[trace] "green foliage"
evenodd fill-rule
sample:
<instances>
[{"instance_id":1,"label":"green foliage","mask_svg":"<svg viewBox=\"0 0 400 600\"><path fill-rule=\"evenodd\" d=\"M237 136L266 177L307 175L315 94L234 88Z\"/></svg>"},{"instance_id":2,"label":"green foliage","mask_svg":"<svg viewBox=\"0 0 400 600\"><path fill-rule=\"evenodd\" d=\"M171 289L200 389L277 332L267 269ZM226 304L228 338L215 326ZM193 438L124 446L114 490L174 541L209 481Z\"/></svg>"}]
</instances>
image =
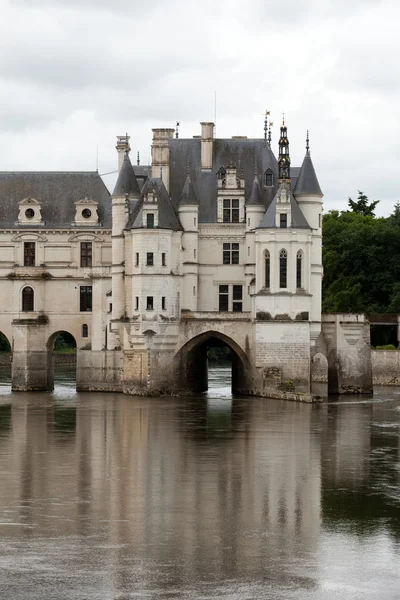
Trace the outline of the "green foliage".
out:
<instances>
[{"instance_id":1,"label":"green foliage","mask_svg":"<svg viewBox=\"0 0 400 600\"><path fill-rule=\"evenodd\" d=\"M8 340L5 335L0 332L0 352L10 352L11 350L10 344Z\"/></svg>"},{"instance_id":2,"label":"green foliage","mask_svg":"<svg viewBox=\"0 0 400 600\"><path fill-rule=\"evenodd\" d=\"M54 347L54 351L61 351L67 353L71 350L76 348L76 343L74 337L70 334L66 332L61 332L56 339Z\"/></svg>"},{"instance_id":3,"label":"green foliage","mask_svg":"<svg viewBox=\"0 0 400 600\"><path fill-rule=\"evenodd\" d=\"M358 201L353 201L349 196L348 204L352 212L366 216L370 216L374 217L375 215L374 210L377 205L380 201L373 201L369 202L368 197L362 192L358 189Z\"/></svg>"},{"instance_id":4,"label":"green foliage","mask_svg":"<svg viewBox=\"0 0 400 600\"><path fill-rule=\"evenodd\" d=\"M214 347L210 347L207 351L207 358L212 361L225 360L230 360L231 355L231 351L229 347L227 346L212 346Z\"/></svg>"},{"instance_id":5,"label":"green foliage","mask_svg":"<svg viewBox=\"0 0 400 600\"><path fill-rule=\"evenodd\" d=\"M387 344L389 345L376 346L375 349L380 350L396 350L396 347L392 344Z\"/></svg>"},{"instance_id":6,"label":"green foliage","mask_svg":"<svg viewBox=\"0 0 400 600\"><path fill-rule=\"evenodd\" d=\"M323 290L323 312L364 312L369 313L400 312L400 205L396 205L394 213L389 218L375 218L373 212L376 202L369 203L367 197L360 192L359 203L352 203L356 210L343 212L331 211L323 217L323 263L324 267Z\"/></svg>"}]
</instances>

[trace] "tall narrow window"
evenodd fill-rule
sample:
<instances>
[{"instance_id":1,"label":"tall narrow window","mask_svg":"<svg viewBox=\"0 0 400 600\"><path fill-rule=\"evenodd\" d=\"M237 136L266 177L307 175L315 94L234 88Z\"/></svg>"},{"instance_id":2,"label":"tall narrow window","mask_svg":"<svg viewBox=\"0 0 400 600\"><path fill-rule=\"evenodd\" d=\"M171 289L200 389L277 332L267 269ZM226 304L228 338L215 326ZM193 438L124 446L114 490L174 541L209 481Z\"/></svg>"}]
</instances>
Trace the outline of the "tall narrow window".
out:
<instances>
[{"instance_id":1,"label":"tall narrow window","mask_svg":"<svg viewBox=\"0 0 400 600\"><path fill-rule=\"evenodd\" d=\"M135 310L139 310L139 298L137 295L135 298Z\"/></svg>"},{"instance_id":2,"label":"tall narrow window","mask_svg":"<svg viewBox=\"0 0 400 600\"><path fill-rule=\"evenodd\" d=\"M162 310L166 310L166 297L162 297Z\"/></svg>"},{"instance_id":3,"label":"tall narrow window","mask_svg":"<svg viewBox=\"0 0 400 600\"><path fill-rule=\"evenodd\" d=\"M83 324L82 327L82 336L83 338L87 338L88 336L88 326L87 324Z\"/></svg>"},{"instance_id":4,"label":"tall narrow window","mask_svg":"<svg viewBox=\"0 0 400 600\"><path fill-rule=\"evenodd\" d=\"M147 228L154 228L154 214L152 213L148 213L146 217Z\"/></svg>"},{"instance_id":5,"label":"tall narrow window","mask_svg":"<svg viewBox=\"0 0 400 600\"><path fill-rule=\"evenodd\" d=\"M287 228L287 215L286 213L282 213L281 215L280 213L280 228Z\"/></svg>"},{"instance_id":6,"label":"tall narrow window","mask_svg":"<svg viewBox=\"0 0 400 600\"><path fill-rule=\"evenodd\" d=\"M273 186L273 174L269 172L268 171L265 175L265 184L268 188L269 187Z\"/></svg>"},{"instance_id":7,"label":"tall narrow window","mask_svg":"<svg viewBox=\"0 0 400 600\"><path fill-rule=\"evenodd\" d=\"M24 266L35 266L35 242L24 242Z\"/></svg>"},{"instance_id":8,"label":"tall narrow window","mask_svg":"<svg viewBox=\"0 0 400 600\"><path fill-rule=\"evenodd\" d=\"M91 267L92 265L92 243L90 242L81 242L81 257L80 264L81 262L81 267Z\"/></svg>"},{"instance_id":9,"label":"tall narrow window","mask_svg":"<svg viewBox=\"0 0 400 600\"><path fill-rule=\"evenodd\" d=\"M265 256L265 288L269 289L270 287L270 255L269 251L266 251Z\"/></svg>"},{"instance_id":10,"label":"tall narrow window","mask_svg":"<svg viewBox=\"0 0 400 600\"><path fill-rule=\"evenodd\" d=\"M232 308L233 312L242 312L243 289L243 285L233 285L232 296L233 301L232 304Z\"/></svg>"},{"instance_id":11,"label":"tall narrow window","mask_svg":"<svg viewBox=\"0 0 400 600\"><path fill-rule=\"evenodd\" d=\"M139 253L136 253L135 256L135 266L138 267L139 265Z\"/></svg>"},{"instance_id":12,"label":"tall narrow window","mask_svg":"<svg viewBox=\"0 0 400 600\"><path fill-rule=\"evenodd\" d=\"M219 311L228 311L229 309L229 286L227 285L220 285L219 288Z\"/></svg>"},{"instance_id":13,"label":"tall narrow window","mask_svg":"<svg viewBox=\"0 0 400 600\"><path fill-rule=\"evenodd\" d=\"M83 312L91 312L92 310L92 286L80 286L80 311Z\"/></svg>"},{"instance_id":14,"label":"tall narrow window","mask_svg":"<svg viewBox=\"0 0 400 600\"><path fill-rule=\"evenodd\" d=\"M298 250L296 260L296 285L297 289L302 288L302 252Z\"/></svg>"},{"instance_id":15,"label":"tall narrow window","mask_svg":"<svg viewBox=\"0 0 400 600\"><path fill-rule=\"evenodd\" d=\"M147 297L146 300L146 310L153 310L154 308L154 302L153 297Z\"/></svg>"},{"instance_id":16,"label":"tall narrow window","mask_svg":"<svg viewBox=\"0 0 400 600\"><path fill-rule=\"evenodd\" d=\"M154 266L154 254L149 252L148 251L147 256L146 265L149 266Z\"/></svg>"},{"instance_id":17,"label":"tall narrow window","mask_svg":"<svg viewBox=\"0 0 400 600\"><path fill-rule=\"evenodd\" d=\"M25 287L22 292L22 311L25 312L32 312L34 309L34 292L32 288L30 287Z\"/></svg>"},{"instance_id":18,"label":"tall narrow window","mask_svg":"<svg viewBox=\"0 0 400 600\"><path fill-rule=\"evenodd\" d=\"M287 288L287 254L286 250L282 249L280 253L279 258L279 272L280 282L279 284L280 288Z\"/></svg>"},{"instance_id":19,"label":"tall narrow window","mask_svg":"<svg viewBox=\"0 0 400 600\"><path fill-rule=\"evenodd\" d=\"M162 266L166 266L166 253L162 253Z\"/></svg>"}]
</instances>

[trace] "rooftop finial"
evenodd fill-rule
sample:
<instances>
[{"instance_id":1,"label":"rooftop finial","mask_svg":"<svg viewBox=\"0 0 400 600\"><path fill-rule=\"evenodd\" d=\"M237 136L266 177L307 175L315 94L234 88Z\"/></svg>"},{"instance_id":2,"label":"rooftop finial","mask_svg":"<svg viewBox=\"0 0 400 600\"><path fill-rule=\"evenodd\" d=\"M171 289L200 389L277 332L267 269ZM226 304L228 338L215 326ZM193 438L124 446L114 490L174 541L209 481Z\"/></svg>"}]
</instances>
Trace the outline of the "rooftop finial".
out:
<instances>
[{"instance_id":1,"label":"rooftop finial","mask_svg":"<svg viewBox=\"0 0 400 600\"><path fill-rule=\"evenodd\" d=\"M179 130L180 122L176 121L176 125L175 138L178 139L179 137Z\"/></svg>"},{"instance_id":2,"label":"rooftop finial","mask_svg":"<svg viewBox=\"0 0 400 600\"><path fill-rule=\"evenodd\" d=\"M285 112L282 112L282 126L285 127Z\"/></svg>"},{"instance_id":3,"label":"rooftop finial","mask_svg":"<svg viewBox=\"0 0 400 600\"><path fill-rule=\"evenodd\" d=\"M264 125L264 141L267 142L268 126L268 116L270 115L270 111L266 110L265 112Z\"/></svg>"},{"instance_id":4,"label":"rooftop finial","mask_svg":"<svg viewBox=\"0 0 400 600\"><path fill-rule=\"evenodd\" d=\"M306 151L308 155L310 151L309 144L309 132L307 129L306 144Z\"/></svg>"},{"instance_id":5,"label":"rooftop finial","mask_svg":"<svg viewBox=\"0 0 400 600\"><path fill-rule=\"evenodd\" d=\"M137 164L139 167L140 163L140 155L138 150L137 152Z\"/></svg>"},{"instance_id":6,"label":"rooftop finial","mask_svg":"<svg viewBox=\"0 0 400 600\"><path fill-rule=\"evenodd\" d=\"M268 146L271 147L272 135L271 127L273 126L273 122L270 121L269 123L268 136Z\"/></svg>"}]
</instances>

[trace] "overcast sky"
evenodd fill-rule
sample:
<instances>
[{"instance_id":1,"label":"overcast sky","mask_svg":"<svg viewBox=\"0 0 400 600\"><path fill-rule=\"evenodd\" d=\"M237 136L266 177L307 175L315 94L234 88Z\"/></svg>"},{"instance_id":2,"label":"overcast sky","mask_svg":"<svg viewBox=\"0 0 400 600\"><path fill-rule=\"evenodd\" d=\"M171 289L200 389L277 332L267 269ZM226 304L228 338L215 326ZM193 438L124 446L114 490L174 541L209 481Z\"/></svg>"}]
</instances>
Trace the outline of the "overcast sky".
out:
<instances>
[{"instance_id":1,"label":"overcast sky","mask_svg":"<svg viewBox=\"0 0 400 600\"><path fill-rule=\"evenodd\" d=\"M399 112L400 102L399 31L400 5L397 1L359 0L164 0L0 0L1 11L0 32L0 170L95 170L97 151L100 174L116 169L115 135L130 133L134 161L138 149L144 164L150 157L151 127L173 127L179 119L181 138L200 134L200 121L214 118L214 89L217 94L217 137L240 135L263 138L263 114L269 108L274 123L273 148L276 154L281 114L285 111L293 166L300 165L304 154L306 129L310 131L311 154L325 198L325 210L346 208L348 196L356 197L359 188L371 198L381 200L377 214L389 215L400 196L398 186L400 170ZM105 176L107 186L112 188L116 176Z\"/></svg>"}]
</instances>

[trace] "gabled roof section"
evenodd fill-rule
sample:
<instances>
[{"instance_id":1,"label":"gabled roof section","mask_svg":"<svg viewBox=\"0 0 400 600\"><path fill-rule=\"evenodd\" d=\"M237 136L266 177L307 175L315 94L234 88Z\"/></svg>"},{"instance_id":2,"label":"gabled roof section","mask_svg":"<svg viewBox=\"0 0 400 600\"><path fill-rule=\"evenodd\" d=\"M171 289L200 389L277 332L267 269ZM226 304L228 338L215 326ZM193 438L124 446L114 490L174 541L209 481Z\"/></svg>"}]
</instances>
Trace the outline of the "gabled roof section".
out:
<instances>
[{"instance_id":1,"label":"gabled roof section","mask_svg":"<svg viewBox=\"0 0 400 600\"><path fill-rule=\"evenodd\" d=\"M289 195L291 218L290 225L288 222L288 228L293 228L310 229L310 227L295 199L289 189ZM275 196L264 215L262 220L258 228L276 228L276 214L277 204L283 184L281 184Z\"/></svg>"},{"instance_id":2,"label":"gabled roof section","mask_svg":"<svg viewBox=\"0 0 400 600\"><path fill-rule=\"evenodd\" d=\"M323 196L315 171L311 158L309 151L307 151L302 164L293 192L294 196L301 195L312 195Z\"/></svg>"},{"instance_id":3,"label":"gabled roof section","mask_svg":"<svg viewBox=\"0 0 400 600\"><path fill-rule=\"evenodd\" d=\"M86 197L94 199L98 204L99 223L86 226L90 227L111 229L111 200L109 192L106 187L98 172L21 172L0 172L0 223L3 228L19 228L20 226L17 222L20 206L18 205L21 200L31 197L40 201L42 220L44 226L58 229L76 227L74 223L76 209L75 202ZM38 227L34 223L24 225L24 229Z\"/></svg>"},{"instance_id":4,"label":"gabled roof section","mask_svg":"<svg viewBox=\"0 0 400 600\"><path fill-rule=\"evenodd\" d=\"M127 229L139 229L143 228L143 206L148 192L152 191L157 199L156 205L158 212L158 229L167 229L175 231L181 231L182 227L179 218L166 189L164 184L160 178L152 178L147 180L142 192L140 199L136 204L128 222Z\"/></svg>"},{"instance_id":5,"label":"gabled roof section","mask_svg":"<svg viewBox=\"0 0 400 600\"><path fill-rule=\"evenodd\" d=\"M193 205L198 206L199 204L197 197L195 193L194 187L189 174L187 174L186 180L182 192L180 199L179 205Z\"/></svg>"},{"instance_id":6,"label":"gabled roof section","mask_svg":"<svg viewBox=\"0 0 400 600\"><path fill-rule=\"evenodd\" d=\"M113 196L119 196L128 194L132 198L139 199L140 195L140 190L133 167L129 158L129 154L126 151L124 158L113 193Z\"/></svg>"},{"instance_id":7,"label":"gabled roof section","mask_svg":"<svg viewBox=\"0 0 400 600\"><path fill-rule=\"evenodd\" d=\"M252 205L259 205L263 206L264 204L262 196L262 193L258 177L259 176L255 175L254 180L252 186L250 195L246 203L247 206Z\"/></svg>"}]
</instances>

